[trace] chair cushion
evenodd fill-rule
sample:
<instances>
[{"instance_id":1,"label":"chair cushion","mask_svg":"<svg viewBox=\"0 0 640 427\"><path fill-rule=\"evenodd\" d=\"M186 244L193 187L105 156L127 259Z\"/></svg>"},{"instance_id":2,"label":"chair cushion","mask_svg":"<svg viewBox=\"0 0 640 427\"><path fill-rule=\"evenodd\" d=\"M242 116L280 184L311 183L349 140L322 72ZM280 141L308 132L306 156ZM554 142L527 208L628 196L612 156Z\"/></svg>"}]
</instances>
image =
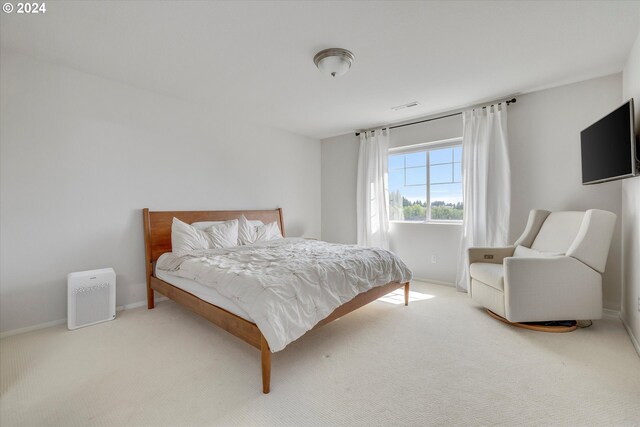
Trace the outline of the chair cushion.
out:
<instances>
[{"instance_id":1,"label":"chair cushion","mask_svg":"<svg viewBox=\"0 0 640 427\"><path fill-rule=\"evenodd\" d=\"M500 291L504 291L504 273L502 264L486 263L478 262L470 265L470 274L471 278L486 284Z\"/></svg>"},{"instance_id":2,"label":"chair cushion","mask_svg":"<svg viewBox=\"0 0 640 427\"><path fill-rule=\"evenodd\" d=\"M531 246L532 249L542 252L555 252L565 254L574 241L582 223L585 213L576 211L564 211L562 212L553 212L548 215L539 232Z\"/></svg>"},{"instance_id":3,"label":"chair cushion","mask_svg":"<svg viewBox=\"0 0 640 427\"><path fill-rule=\"evenodd\" d=\"M565 254L561 252L543 252L528 248L522 245L518 245L513 253L513 257L546 257L561 256Z\"/></svg>"},{"instance_id":4,"label":"chair cushion","mask_svg":"<svg viewBox=\"0 0 640 427\"><path fill-rule=\"evenodd\" d=\"M503 317L506 317L505 302L504 293L484 283L474 279L471 279L470 284L471 298L477 303L486 308Z\"/></svg>"}]
</instances>

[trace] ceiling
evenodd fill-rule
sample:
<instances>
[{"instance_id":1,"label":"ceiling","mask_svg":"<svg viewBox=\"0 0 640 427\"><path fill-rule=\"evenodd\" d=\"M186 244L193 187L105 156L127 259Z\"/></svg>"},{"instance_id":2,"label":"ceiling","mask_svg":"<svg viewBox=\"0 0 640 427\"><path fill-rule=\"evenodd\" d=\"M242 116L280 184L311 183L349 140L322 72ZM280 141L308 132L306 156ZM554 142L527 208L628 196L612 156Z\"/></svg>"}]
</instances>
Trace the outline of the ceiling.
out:
<instances>
[{"instance_id":1,"label":"ceiling","mask_svg":"<svg viewBox=\"0 0 640 427\"><path fill-rule=\"evenodd\" d=\"M71 2L47 2L46 15L2 14L0 38L2 47L100 76L200 104L214 112L223 109L251 120L318 139L448 110L510 95L621 71L640 28L640 1L571 2L390 2L192 2L188 1L144 2ZM350 73L335 79L320 73L312 62L315 52L328 47L344 47L357 56ZM390 110L395 106L418 100L422 106L402 111Z\"/></svg>"}]
</instances>

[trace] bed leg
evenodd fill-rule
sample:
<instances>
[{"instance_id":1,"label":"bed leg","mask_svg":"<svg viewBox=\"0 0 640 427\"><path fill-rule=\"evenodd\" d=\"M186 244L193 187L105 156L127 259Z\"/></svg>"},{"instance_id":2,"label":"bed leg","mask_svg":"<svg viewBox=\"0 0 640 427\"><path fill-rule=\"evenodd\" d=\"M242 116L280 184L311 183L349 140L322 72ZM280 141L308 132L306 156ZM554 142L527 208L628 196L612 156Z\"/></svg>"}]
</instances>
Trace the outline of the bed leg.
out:
<instances>
[{"instance_id":1,"label":"bed leg","mask_svg":"<svg viewBox=\"0 0 640 427\"><path fill-rule=\"evenodd\" d=\"M407 282L404 286L404 298L405 306L408 306L409 302L409 296L410 286L410 282Z\"/></svg>"},{"instance_id":2,"label":"bed leg","mask_svg":"<svg viewBox=\"0 0 640 427\"><path fill-rule=\"evenodd\" d=\"M263 336L261 336L261 357L262 373L263 393L267 395L270 391L271 362L271 352L267 342Z\"/></svg>"},{"instance_id":3,"label":"bed leg","mask_svg":"<svg viewBox=\"0 0 640 427\"><path fill-rule=\"evenodd\" d=\"M154 294L154 290L149 286L147 286L147 301L148 309L152 309L155 307Z\"/></svg>"}]
</instances>

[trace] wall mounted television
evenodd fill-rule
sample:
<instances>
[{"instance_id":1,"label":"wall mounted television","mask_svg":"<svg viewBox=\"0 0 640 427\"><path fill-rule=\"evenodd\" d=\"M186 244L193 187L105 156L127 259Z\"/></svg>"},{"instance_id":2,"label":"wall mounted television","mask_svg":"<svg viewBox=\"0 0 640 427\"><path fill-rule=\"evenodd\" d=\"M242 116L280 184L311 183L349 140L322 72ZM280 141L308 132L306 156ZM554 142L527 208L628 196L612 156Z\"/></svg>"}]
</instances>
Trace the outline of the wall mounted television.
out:
<instances>
[{"instance_id":1,"label":"wall mounted television","mask_svg":"<svg viewBox=\"0 0 640 427\"><path fill-rule=\"evenodd\" d=\"M582 131L581 138L582 180L583 185L592 184L636 176L638 172L637 144L634 132L634 109L633 98L629 101Z\"/></svg>"}]
</instances>

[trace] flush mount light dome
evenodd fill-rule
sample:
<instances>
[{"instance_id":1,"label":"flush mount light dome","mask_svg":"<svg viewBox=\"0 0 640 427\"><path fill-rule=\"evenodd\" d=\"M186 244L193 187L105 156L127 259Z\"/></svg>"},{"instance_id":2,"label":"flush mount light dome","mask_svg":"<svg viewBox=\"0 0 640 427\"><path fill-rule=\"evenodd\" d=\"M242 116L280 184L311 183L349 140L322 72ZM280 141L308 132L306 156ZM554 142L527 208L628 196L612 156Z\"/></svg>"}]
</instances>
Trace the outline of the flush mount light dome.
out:
<instances>
[{"instance_id":1,"label":"flush mount light dome","mask_svg":"<svg viewBox=\"0 0 640 427\"><path fill-rule=\"evenodd\" d=\"M341 48L330 48L321 51L316 54L313 61L319 70L334 77L345 74L350 68L355 58L352 52Z\"/></svg>"}]
</instances>

